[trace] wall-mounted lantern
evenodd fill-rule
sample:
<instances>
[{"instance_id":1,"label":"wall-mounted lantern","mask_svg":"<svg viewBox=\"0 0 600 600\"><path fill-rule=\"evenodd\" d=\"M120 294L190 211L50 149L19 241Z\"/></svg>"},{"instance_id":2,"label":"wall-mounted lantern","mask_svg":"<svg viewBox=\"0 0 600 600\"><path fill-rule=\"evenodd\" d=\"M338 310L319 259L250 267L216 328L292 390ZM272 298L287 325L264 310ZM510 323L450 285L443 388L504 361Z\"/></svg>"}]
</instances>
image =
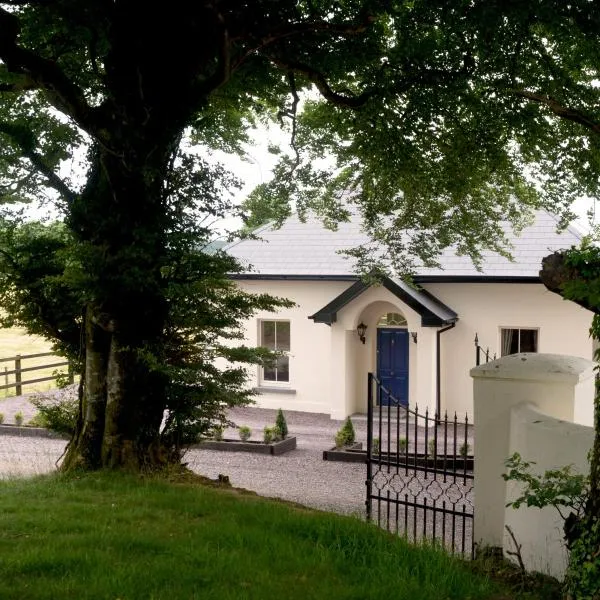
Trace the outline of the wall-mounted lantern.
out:
<instances>
[{"instance_id":1,"label":"wall-mounted lantern","mask_svg":"<svg viewBox=\"0 0 600 600\"><path fill-rule=\"evenodd\" d=\"M410 334L414 343L416 344L417 342L418 337L418 333L416 332L410 332Z\"/></svg>"},{"instance_id":2,"label":"wall-mounted lantern","mask_svg":"<svg viewBox=\"0 0 600 600\"><path fill-rule=\"evenodd\" d=\"M357 327L356 330L360 340L364 345L366 340L365 335L368 326L361 322Z\"/></svg>"}]
</instances>

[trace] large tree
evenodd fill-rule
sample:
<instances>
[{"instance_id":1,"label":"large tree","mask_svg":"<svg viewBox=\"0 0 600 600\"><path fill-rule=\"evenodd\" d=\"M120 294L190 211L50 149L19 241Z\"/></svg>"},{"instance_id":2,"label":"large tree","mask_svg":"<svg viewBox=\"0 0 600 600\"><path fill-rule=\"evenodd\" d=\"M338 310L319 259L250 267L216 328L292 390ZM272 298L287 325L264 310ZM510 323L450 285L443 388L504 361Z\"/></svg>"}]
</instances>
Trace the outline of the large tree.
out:
<instances>
[{"instance_id":1,"label":"large tree","mask_svg":"<svg viewBox=\"0 0 600 600\"><path fill-rule=\"evenodd\" d=\"M298 209L314 208L330 225L347 215L343 192L349 192L373 239L391 249L392 268L407 272L411 255L429 262L449 243L475 258L483 247L504 251L500 219L508 219L517 226L526 221L527 208L543 205L564 209L578 194L597 194L598 145L583 126L597 105L597 46L589 38L597 25L592 2L549 0L503 2L428 0L395 1L373 0L202 0L164 4L118 0L0 0L0 186L5 203L48 194L63 212L70 248L60 279L75 285L79 327L84 331L82 400L79 426L64 463L69 466L141 465L155 460L161 420L174 381L172 372L163 368L168 359L171 305L168 272L173 268L172 235L185 212L172 209L169 183L182 143L207 154L214 149L241 154L250 128L264 120L282 120L290 130L290 152L283 154L273 183L262 190L274 202L295 201ZM55 340L72 332L47 305L47 294L35 299L36 317ZM65 159L85 149L83 183L63 176ZM189 170L212 181L203 193L209 201L224 189L221 181L209 176L214 166L202 161ZM374 259L368 247L354 252L365 269ZM319 159L328 154L336 158L335 168L319 169ZM193 336L203 327L199 324L179 340L209 343ZM210 273L197 268L193 274L209 289ZM308 91L299 115L302 91ZM198 310L215 310L210 302Z\"/></svg>"}]
</instances>

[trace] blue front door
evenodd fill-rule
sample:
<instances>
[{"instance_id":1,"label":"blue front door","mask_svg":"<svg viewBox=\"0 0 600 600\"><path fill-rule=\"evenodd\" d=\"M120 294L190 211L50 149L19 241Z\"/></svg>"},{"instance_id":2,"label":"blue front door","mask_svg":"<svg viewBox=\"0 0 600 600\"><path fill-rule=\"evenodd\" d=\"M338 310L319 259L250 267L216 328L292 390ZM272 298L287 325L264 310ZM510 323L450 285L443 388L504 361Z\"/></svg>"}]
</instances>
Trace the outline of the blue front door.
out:
<instances>
[{"instance_id":1,"label":"blue front door","mask_svg":"<svg viewBox=\"0 0 600 600\"><path fill-rule=\"evenodd\" d=\"M409 332L405 329L379 328L377 332L377 368L378 378L382 385L391 392L392 399L388 394L382 393L380 399L382 405L399 403L404 406L408 406L409 347Z\"/></svg>"}]
</instances>

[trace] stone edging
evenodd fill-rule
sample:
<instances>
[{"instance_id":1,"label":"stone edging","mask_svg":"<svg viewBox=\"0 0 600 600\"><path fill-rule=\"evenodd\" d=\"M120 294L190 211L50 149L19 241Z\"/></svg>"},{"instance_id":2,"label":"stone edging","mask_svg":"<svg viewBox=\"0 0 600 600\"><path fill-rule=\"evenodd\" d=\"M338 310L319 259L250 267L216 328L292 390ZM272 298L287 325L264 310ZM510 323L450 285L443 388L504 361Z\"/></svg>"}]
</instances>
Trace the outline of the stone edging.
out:
<instances>
[{"instance_id":1,"label":"stone edging","mask_svg":"<svg viewBox=\"0 0 600 600\"><path fill-rule=\"evenodd\" d=\"M366 463L366 450L362 450L362 443L358 442L349 447L343 448L334 447L333 449L323 451L323 460L338 462L359 463Z\"/></svg>"},{"instance_id":2,"label":"stone edging","mask_svg":"<svg viewBox=\"0 0 600 600\"><path fill-rule=\"evenodd\" d=\"M23 437L36 437L60 439L68 439L68 437L57 433L45 428L39 427L21 426L6 424L0 424L0 435L7 435Z\"/></svg>"},{"instance_id":3,"label":"stone edging","mask_svg":"<svg viewBox=\"0 0 600 600\"><path fill-rule=\"evenodd\" d=\"M268 444L257 441L251 441L243 442L239 440L227 439L221 441L211 440L207 440L195 445L196 448L205 450L234 451L239 451L271 455L279 455L296 448L296 437L287 437L286 439Z\"/></svg>"}]
</instances>

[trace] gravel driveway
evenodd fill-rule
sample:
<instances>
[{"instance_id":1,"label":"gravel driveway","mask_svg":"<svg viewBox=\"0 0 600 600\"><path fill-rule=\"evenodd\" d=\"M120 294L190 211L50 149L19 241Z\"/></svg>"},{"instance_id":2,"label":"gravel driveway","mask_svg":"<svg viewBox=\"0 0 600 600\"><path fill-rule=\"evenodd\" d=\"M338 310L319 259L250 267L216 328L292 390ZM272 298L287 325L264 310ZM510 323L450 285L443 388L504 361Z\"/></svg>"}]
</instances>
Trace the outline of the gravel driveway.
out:
<instances>
[{"instance_id":1,"label":"gravel driveway","mask_svg":"<svg viewBox=\"0 0 600 600\"><path fill-rule=\"evenodd\" d=\"M366 471L364 465L322 461L322 451L333 446L334 435L342 423L330 419L327 415L286 411L289 434L297 437L297 449L280 456L259 455L240 452L228 452L192 449L186 455L184 460L193 471L215 479L219 474L228 475L233 486L252 490L263 496L281 498L316 508L346 514L364 515L365 477ZM30 476L51 471L64 449L64 440L8 435L0 435L0 477ZM275 422L276 411L256 408L243 408L230 411L229 418L237 424L251 426L253 433L252 439L262 439L262 428ZM22 411L26 422L35 412L25 396L0 400L0 410L5 416L5 423L13 423L15 412ZM366 441L366 419L357 417L354 421L358 441ZM237 431L232 429L225 432L225 436L237 438Z\"/></svg>"}]
</instances>

